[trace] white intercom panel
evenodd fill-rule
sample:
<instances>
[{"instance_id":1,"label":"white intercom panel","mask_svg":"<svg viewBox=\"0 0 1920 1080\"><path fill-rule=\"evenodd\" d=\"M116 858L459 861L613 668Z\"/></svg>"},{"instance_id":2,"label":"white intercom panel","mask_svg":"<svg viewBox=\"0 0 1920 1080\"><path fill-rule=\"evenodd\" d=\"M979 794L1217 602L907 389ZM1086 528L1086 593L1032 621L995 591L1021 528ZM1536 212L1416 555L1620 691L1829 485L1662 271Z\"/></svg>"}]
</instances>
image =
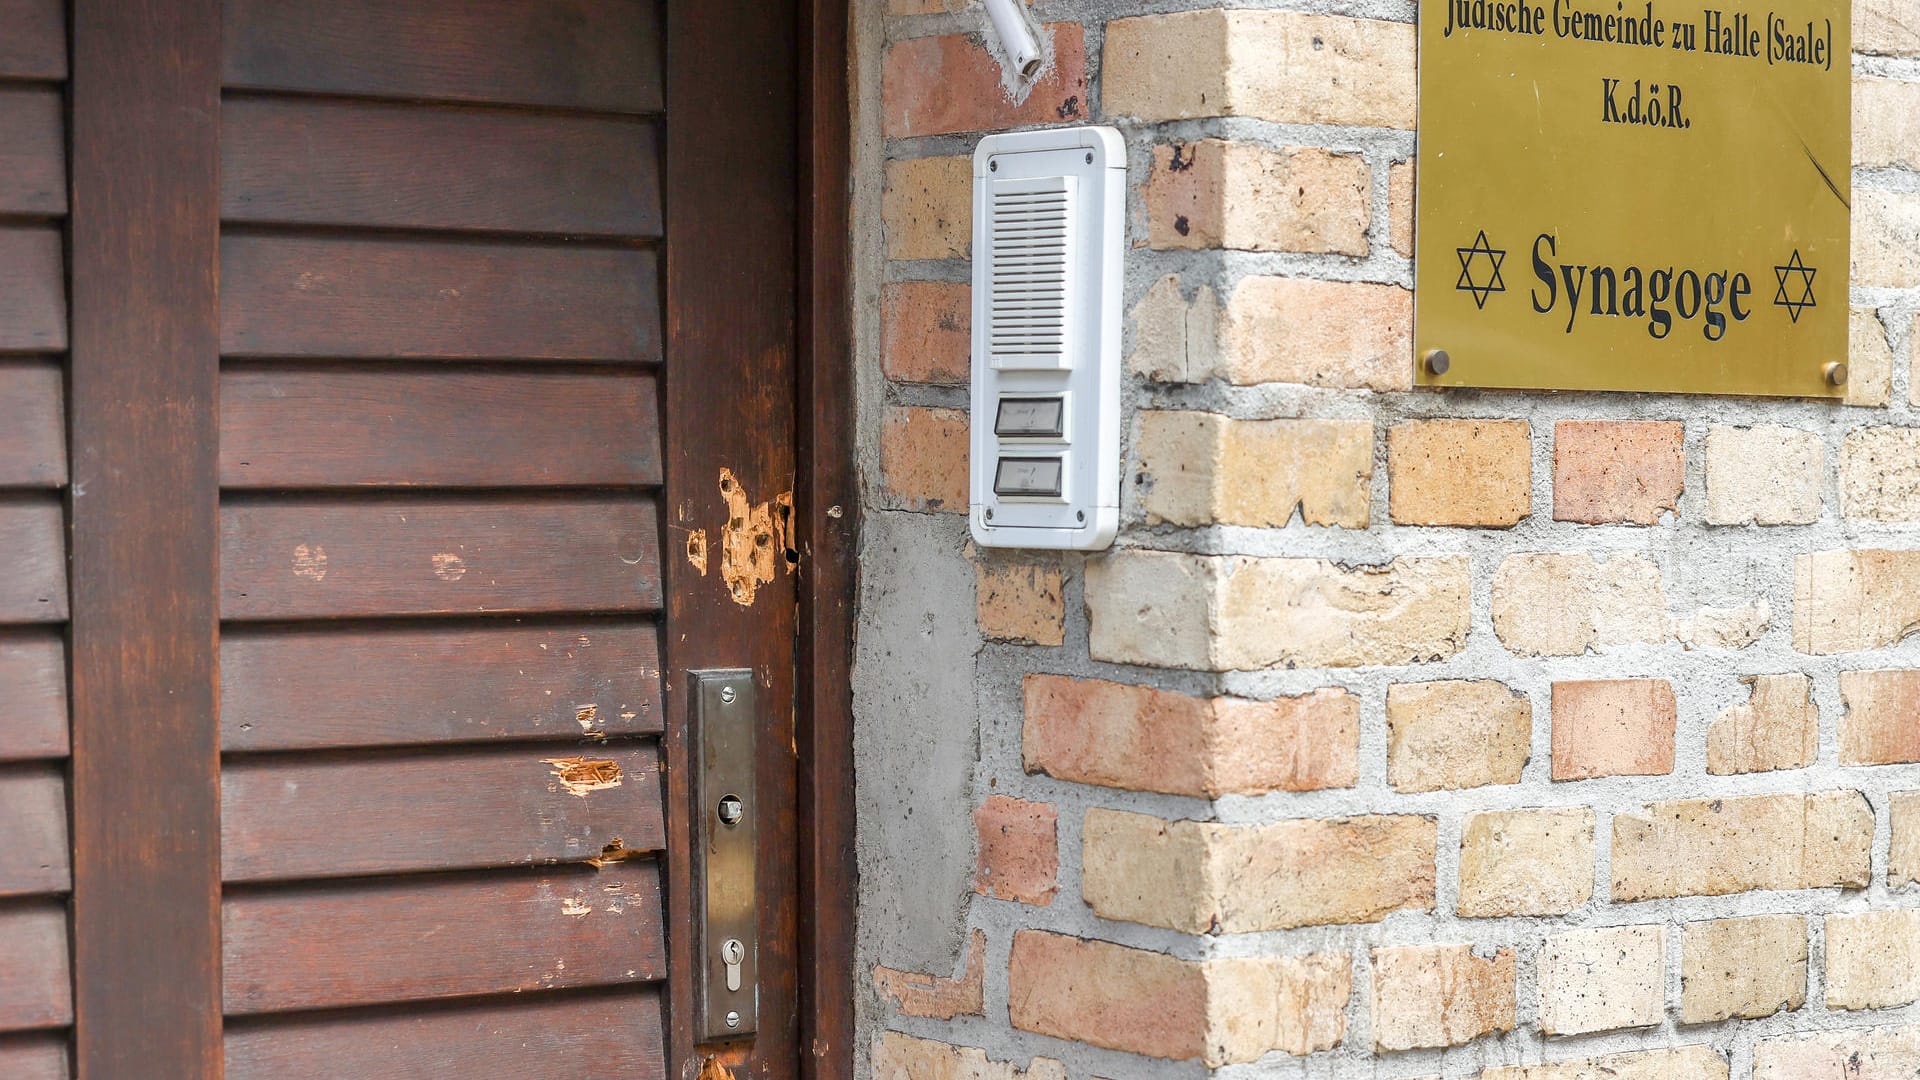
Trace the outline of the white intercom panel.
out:
<instances>
[{"instance_id":1,"label":"white intercom panel","mask_svg":"<svg viewBox=\"0 0 1920 1080\"><path fill-rule=\"evenodd\" d=\"M982 546L1098 550L1109 546L1117 531L1119 512L1119 389L1123 230L1126 184L1125 146L1115 128L1083 128L988 135L974 155L970 511L972 536Z\"/></svg>"}]
</instances>

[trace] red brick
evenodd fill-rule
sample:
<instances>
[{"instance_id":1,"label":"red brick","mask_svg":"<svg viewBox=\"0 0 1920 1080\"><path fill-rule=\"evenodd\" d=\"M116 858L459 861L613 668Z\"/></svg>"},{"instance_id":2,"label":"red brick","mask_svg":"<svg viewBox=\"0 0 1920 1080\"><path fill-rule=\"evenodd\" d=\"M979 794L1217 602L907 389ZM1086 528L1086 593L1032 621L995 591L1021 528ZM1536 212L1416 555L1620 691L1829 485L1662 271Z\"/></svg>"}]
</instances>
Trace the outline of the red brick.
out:
<instances>
[{"instance_id":1,"label":"red brick","mask_svg":"<svg viewBox=\"0 0 1920 1080\"><path fill-rule=\"evenodd\" d=\"M882 996L893 1000L903 1015L948 1020L960 1015L984 1016L983 993L986 938L984 932L976 929L972 934L965 971L959 978L951 978L876 966L873 976L875 988Z\"/></svg>"},{"instance_id":2,"label":"red brick","mask_svg":"<svg viewBox=\"0 0 1920 1080\"><path fill-rule=\"evenodd\" d=\"M1025 682L1024 756L1026 769L1075 782L1212 799L1228 793L1255 795L1279 790L1302 791L1351 786L1357 781L1359 699L1336 687L1266 702L1229 698L1200 698L1162 689L1051 675L1029 675Z\"/></svg>"},{"instance_id":3,"label":"red brick","mask_svg":"<svg viewBox=\"0 0 1920 1080\"><path fill-rule=\"evenodd\" d=\"M1676 705L1671 683L1663 679L1620 679L1553 683L1551 711L1552 780L1561 781L1620 775L1658 775L1671 773L1674 768Z\"/></svg>"},{"instance_id":4,"label":"red brick","mask_svg":"<svg viewBox=\"0 0 1920 1080\"><path fill-rule=\"evenodd\" d=\"M1561 421L1555 425L1554 458L1554 520L1591 524L1622 523L1655 525L1663 512L1675 512L1685 479L1684 428L1681 422Z\"/></svg>"},{"instance_id":5,"label":"red brick","mask_svg":"<svg viewBox=\"0 0 1920 1080\"><path fill-rule=\"evenodd\" d=\"M1049 904L1058 890L1057 812L1052 805L993 795L973 814L979 833L978 858L974 888L978 894L1043 906Z\"/></svg>"},{"instance_id":6,"label":"red brick","mask_svg":"<svg viewBox=\"0 0 1920 1080\"><path fill-rule=\"evenodd\" d=\"M968 508L968 426L966 414L957 410L910 407L888 409L881 431L880 454L886 504L898 509L965 513Z\"/></svg>"},{"instance_id":7,"label":"red brick","mask_svg":"<svg viewBox=\"0 0 1920 1080\"><path fill-rule=\"evenodd\" d=\"M887 378L895 381L942 384L966 384L970 377L970 340L971 294L968 284L939 282L898 282L882 287L882 367Z\"/></svg>"},{"instance_id":8,"label":"red brick","mask_svg":"<svg viewBox=\"0 0 1920 1080\"><path fill-rule=\"evenodd\" d=\"M1010 1022L1017 1029L1173 1060L1202 1057L1207 1051L1210 996L1204 967L1158 953L1038 931L1023 931L1015 934L1009 965Z\"/></svg>"},{"instance_id":9,"label":"red brick","mask_svg":"<svg viewBox=\"0 0 1920 1080\"><path fill-rule=\"evenodd\" d=\"M959 34L911 39L894 44L888 51L883 71L885 136L892 138L991 130L1040 124L1081 123L1088 118L1087 74L1083 27L1076 23L1054 23L1044 29L1052 37L1053 57L1051 68L1018 105L1009 100L1002 84L1002 70L977 35Z\"/></svg>"}]
</instances>

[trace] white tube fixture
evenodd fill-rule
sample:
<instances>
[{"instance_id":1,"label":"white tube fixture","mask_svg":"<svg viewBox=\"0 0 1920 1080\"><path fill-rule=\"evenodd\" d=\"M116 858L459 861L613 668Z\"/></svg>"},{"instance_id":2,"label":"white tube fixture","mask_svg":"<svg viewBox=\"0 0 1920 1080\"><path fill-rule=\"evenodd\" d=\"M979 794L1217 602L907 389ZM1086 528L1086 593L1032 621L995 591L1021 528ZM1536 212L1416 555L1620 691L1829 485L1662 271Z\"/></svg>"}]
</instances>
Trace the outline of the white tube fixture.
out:
<instances>
[{"instance_id":1,"label":"white tube fixture","mask_svg":"<svg viewBox=\"0 0 1920 1080\"><path fill-rule=\"evenodd\" d=\"M1031 79L1039 70L1043 62L1039 44L1030 26L1019 9L1020 0L983 0L1009 62L1023 80Z\"/></svg>"}]
</instances>

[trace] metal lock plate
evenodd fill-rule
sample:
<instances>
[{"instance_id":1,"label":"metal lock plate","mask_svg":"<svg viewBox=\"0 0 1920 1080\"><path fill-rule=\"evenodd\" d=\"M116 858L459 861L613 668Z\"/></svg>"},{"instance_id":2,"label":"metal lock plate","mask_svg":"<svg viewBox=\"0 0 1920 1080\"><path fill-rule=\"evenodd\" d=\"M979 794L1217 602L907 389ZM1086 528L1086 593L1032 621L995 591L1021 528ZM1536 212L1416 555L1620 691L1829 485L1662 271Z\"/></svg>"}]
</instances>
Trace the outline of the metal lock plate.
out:
<instances>
[{"instance_id":1,"label":"metal lock plate","mask_svg":"<svg viewBox=\"0 0 1920 1080\"><path fill-rule=\"evenodd\" d=\"M696 816L693 857L697 966L697 1037L701 1042L734 1039L753 1033L757 1027L757 893L755 879L757 816L754 782L754 737L758 724L753 673L746 669L690 671L691 698L689 744L693 752L693 797Z\"/></svg>"}]
</instances>

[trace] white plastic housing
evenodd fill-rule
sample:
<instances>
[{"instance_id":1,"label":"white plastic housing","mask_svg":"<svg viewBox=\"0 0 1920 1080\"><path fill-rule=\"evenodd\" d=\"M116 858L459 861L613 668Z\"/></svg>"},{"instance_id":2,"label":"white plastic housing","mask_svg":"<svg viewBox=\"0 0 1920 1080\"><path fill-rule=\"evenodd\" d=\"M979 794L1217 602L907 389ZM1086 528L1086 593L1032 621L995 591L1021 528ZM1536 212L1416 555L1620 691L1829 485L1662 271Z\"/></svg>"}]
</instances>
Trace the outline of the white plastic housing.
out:
<instances>
[{"instance_id":1,"label":"white plastic housing","mask_svg":"<svg viewBox=\"0 0 1920 1080\"><path fill-rule=\"evenodd\" d=\"M980 546L1099 550L1111 545L1119 519L1119 387L1122 267L1126 169L1123 140L1113 128L1087 127L987 136L974 155L970 513L972 535Z\"/></svg>"}]
</instances>

